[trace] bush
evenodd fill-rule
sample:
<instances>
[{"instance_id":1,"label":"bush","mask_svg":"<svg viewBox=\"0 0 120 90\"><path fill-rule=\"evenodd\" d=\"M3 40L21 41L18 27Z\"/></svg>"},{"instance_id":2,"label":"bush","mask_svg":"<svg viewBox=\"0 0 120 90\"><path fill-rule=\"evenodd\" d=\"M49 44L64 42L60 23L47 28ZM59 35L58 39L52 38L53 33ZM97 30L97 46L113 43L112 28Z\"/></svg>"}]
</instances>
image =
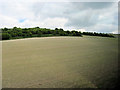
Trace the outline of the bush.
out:
<instances>
[{"instance_id":1,"label":"bush","mask_svg":"<svg viewBox=\"0 0 120 90\"><path fill-rule=\"evenodd\" d=\"M0 40L2 40L2 33L0 33Z\"/></svg>"},{"instance_id":2,"label":"bush","mask_svg":"<svg viewBox=\"0 0 120 90\"><path fill-rule=\"evenodd\" d=\"M2 40L7 40L11 38L11 35L7 33L2 33Z\"/></svg>"}]
</instances>

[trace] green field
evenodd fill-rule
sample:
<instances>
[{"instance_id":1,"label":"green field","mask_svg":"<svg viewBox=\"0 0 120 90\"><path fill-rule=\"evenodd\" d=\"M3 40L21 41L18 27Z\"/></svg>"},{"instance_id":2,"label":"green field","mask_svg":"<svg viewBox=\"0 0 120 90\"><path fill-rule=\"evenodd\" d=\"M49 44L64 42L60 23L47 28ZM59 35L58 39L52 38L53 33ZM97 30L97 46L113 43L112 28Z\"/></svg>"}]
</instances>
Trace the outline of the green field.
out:
<instances>
[{"instance_id":1,"label":"green field","mask_svg":"<svg viewBox=\"0 0 120 90\"><path fill-rule=\"evenodd\" d=\"M2 84L3 88L102 88L115 87L115 85L117 81L117 70L118 64L117 66L118 60L118 43L117 38L98 37L92 36L84 36L82 37L54 37L56 38L50 37L43 38L43 37L35 39L23 40L19 40L13 41L11 40L2 42L2 56L3 60L2 67L3 71L2 76L3 77Z\"/></svg>"}]
</instances>

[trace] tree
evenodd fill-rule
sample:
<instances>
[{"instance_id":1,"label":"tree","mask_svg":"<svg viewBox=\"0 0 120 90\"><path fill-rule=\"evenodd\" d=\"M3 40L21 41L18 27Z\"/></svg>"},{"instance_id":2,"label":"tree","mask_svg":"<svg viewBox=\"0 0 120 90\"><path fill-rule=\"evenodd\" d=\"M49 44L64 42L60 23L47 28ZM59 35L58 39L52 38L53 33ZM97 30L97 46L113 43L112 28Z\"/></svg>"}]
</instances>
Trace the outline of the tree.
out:
<instances>
[{"instance_id":1,"label":"tree","mask_svg":"<svg viewBox=\"0 0 120 90\"><path fill-rule=\"evenodd\" d=\"M42 36L42 32L40 31L39 31L37 36L40 37Z\"/></svg>"},{"instance_id":2,"label":"tree","mask_svg":"<svg viewBox=\"0 0 120 90\"><path fill-rule=\"evenodd\" d=\"M5 28L2 29L2 31L6 31L9 30L9 29L5 27Z\"/></svg>"},{"instance_id":3,"label":"tree","mask_svg":"<svg viewBox=\"0 0 120 90\"><path fill-rule=\"evenodd\" d=\"M11 38L11 35L7 33L2 33L2 40L7 40Z\"/></svg>"},{"instance_id":4,"label":"tree","mask_svg":"<svg viewBox=\"0 0 120 90\"><path fill-rule=\"evenodd\" d=\"M76 34L77 33L73 32L73 36L76 36Z\"/></svg>"},{"instance_id":5,"label":"tree","mask_svg":"<svg viewBox=\"0 0 120 90\"><path fill-rule=\"evenodd\" d=\"M63 31L65 31L61 28L58 30Z\"/></svg>"},{"instance_id":6,"label":"tree","mask_svg":"<svg viewBox=\"0 0 120 90\"><path fill-rule=\"evenodd\" d=\"M17 30L17 27L13 27L13 30Z\"/></svg>"},{"instance_id":7,"label":"tree","mask_svg":"<svg viewBox=\"0 0 120 90\"><path fill-rule=\"evenodd\" d=\"M58 28L55 28L55 30L58 30Z\"/></svg>"},{"instance_id":8,"label":"tree","mask_svg":"<svg viewBox=\"0 0 120 90\"><path fill-rule=\"evenodd\" d=\"M0 40L2 40L2 33L0 33Z\"/></svg>"}]
</instances>

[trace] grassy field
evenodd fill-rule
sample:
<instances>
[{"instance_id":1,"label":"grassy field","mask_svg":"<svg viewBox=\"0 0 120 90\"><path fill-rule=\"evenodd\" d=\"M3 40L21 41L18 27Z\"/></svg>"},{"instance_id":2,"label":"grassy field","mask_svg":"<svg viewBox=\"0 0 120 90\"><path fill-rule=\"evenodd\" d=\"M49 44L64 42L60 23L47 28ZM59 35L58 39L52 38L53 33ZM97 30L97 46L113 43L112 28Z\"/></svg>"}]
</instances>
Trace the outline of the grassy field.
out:
<instances>
[{"instance_id":1,"label":"grassy field","mask_svg":"<svg viewBox=\"0 0 120 90\"><path fill-rule=\"evenodd\" d=\"M94 37L92 37L94 36L86 36L82 37L59 37L39 38L33 39L15 40L3 41L2 46L2 53L3 59L2 63L3 67L3 74L2 72L3 77L2 84L3 88L102 88L115 87L117 77L118 49L118 45L117 38Z\"/></svg>"}]
</instances>

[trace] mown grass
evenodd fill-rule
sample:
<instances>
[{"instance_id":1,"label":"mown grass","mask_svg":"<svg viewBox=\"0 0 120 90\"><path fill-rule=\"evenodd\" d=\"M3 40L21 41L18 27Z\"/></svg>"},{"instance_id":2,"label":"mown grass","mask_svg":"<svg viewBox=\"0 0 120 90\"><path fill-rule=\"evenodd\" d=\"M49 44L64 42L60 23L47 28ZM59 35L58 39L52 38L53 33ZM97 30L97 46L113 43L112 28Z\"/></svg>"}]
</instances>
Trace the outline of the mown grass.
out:
<instances>
[{"instance_id":1,"label":"mown grass","mask_svg":"<svg viewBox=\"0 0 120 90\"><path fill-rule=\"evenodd\" d=\"M117 80L117 73L118 65L117 67L118 59L118 45L117 38L94 37L92 36L84 36L82 37L68 37L44 38L27 40L9 41L3 41L2 45L3 47L3 53L2 51L3 59L3 88L111 88L116 86Z\"/></svg>"}]
</instances>

